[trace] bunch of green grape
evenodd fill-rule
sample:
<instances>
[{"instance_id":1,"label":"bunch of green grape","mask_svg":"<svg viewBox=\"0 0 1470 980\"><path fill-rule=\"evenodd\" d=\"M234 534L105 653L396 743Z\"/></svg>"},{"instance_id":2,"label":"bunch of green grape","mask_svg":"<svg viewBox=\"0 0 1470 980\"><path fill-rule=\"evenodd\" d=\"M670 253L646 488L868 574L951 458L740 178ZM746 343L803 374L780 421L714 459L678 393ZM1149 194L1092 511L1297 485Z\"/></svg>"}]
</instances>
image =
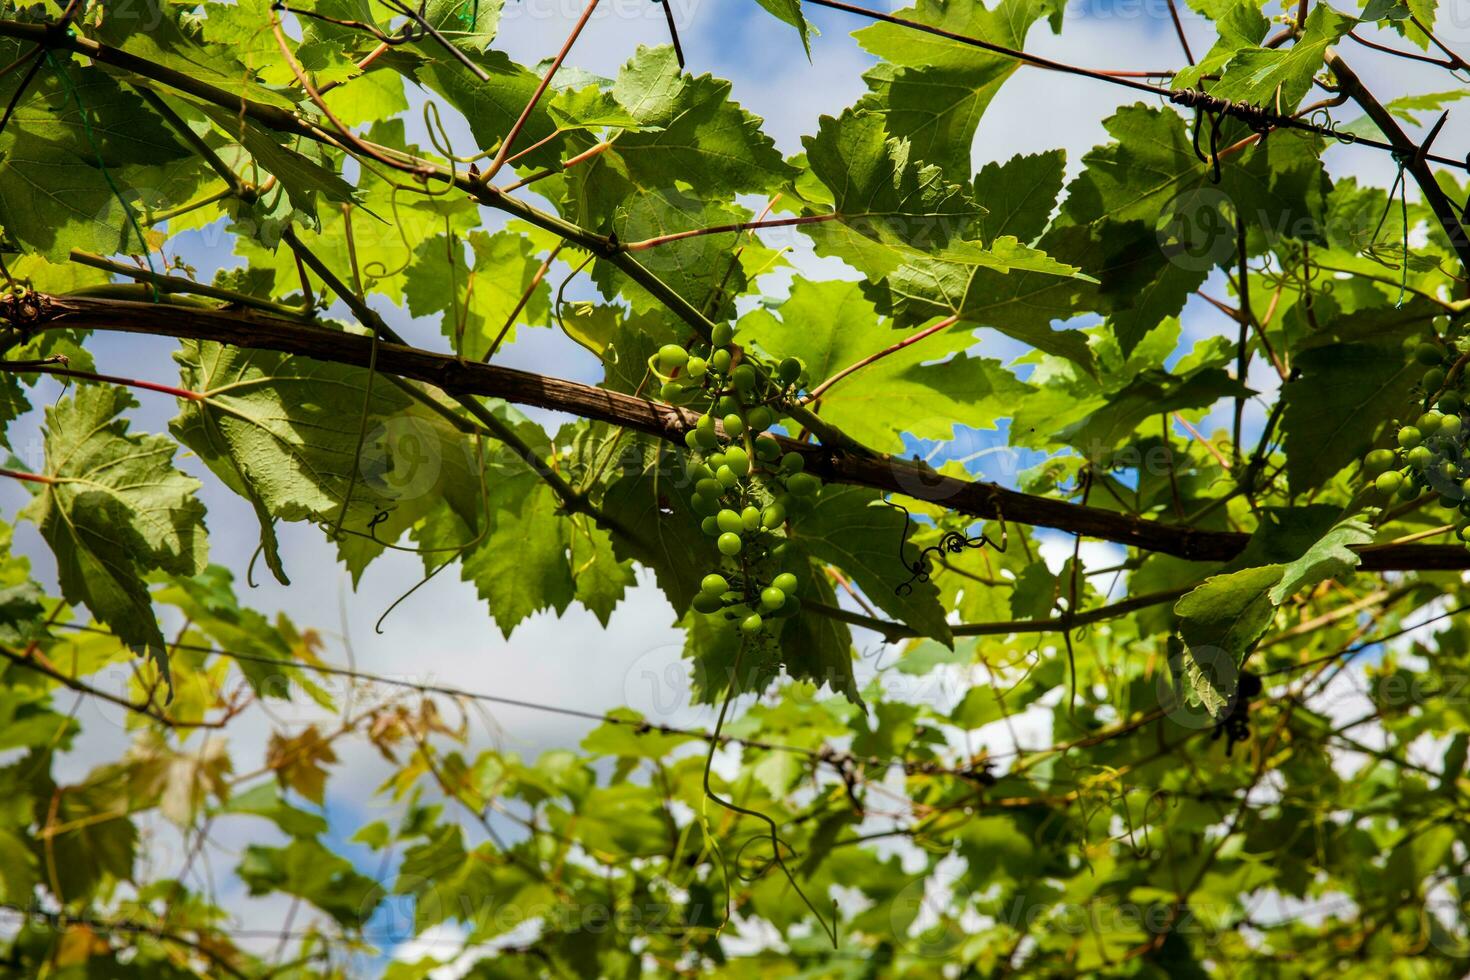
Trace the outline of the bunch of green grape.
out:
<instances>
[{"instance_id":1,"label":"bunch of green grape","mask_svg":"<svg viewBox=\"0 0 1470 980\"><path fill-rule=\"evenodd\" d=\"M1383 497L1412 501L1429 491L1438 492L1440 503L1453 513L1460 539L1470 540L1470 450L1467 444L1470 428L1466 418L1466 373L1457 363L1458 355L1452 342L1464 324L1454 324L1446 316L1435 319L1439 342L1411 341L1406 347L1425 370L1419 386L1422 414L1396 429L1397 449L1382 448L1371 450L1363 460L1364 474Z\"/></svg>"},{"instance_id":2,"label":"bunch of green grape","mask_svg":"<svg viewBox=\"0 0 1470 980\"><path fill-rule=\"evenodd\" d=\"M713 568L703 579L691 607L699 613L737 621L743 633L754 635L799 611L798 577L781 565L788 552L786 533L788 518L811 506L820 488L820 480L804 471L804 459L798 452L785 452L769 430L783 419L782 409L808 381L801 361L789 357L775 364L758 362L749 351L733 346L733 328L717 323L709 344L697 343L689 349L673 344L664 345L648 362L662 382L660 397L672 404L694 408L702 413L684 438L690 452L687 474L694 484L692 506L714 545Z\"/></svg>"}]
</instances>

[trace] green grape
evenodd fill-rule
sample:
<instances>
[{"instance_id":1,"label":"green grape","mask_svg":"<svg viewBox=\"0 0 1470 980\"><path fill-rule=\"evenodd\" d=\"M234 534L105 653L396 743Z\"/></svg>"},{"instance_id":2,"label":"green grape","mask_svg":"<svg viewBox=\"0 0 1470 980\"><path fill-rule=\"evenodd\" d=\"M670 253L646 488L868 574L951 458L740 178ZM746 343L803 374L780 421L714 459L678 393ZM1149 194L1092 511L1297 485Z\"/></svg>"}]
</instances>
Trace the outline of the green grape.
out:
<instances>
[{"instance_id":1,"label":"green grape","mask_svg":"<svg viewBox=\"0 0 1470 980\"><path fill-rule=\"evenodd\" d=\"M819 486L818 481L809 474L798 473L791 476L787 481L787 489L794 495L798 497L806 497L815 493Z\"/></svg>"},{"instance_id":2,"label":"green grape","mask_svg":"<svg viewBox=\"0 0 1470 980\"><path fill-rule=\"evenodd\" d=\"M1409 450L1406 455L1406 461L1414 468L1420 470L1427 468L1434 458L1433 452L1427 446L1419 445Z\"/></svg>"},{"instance_id":3,"label":"green grape","mask_svg":"<svg viewBox=\"0 0 1470 980\"><path fill-rule=\"evenodd\" d=\"M784 572L777 575L772 583L774 587L781 589L787 595L794 595L798 587L798 582L797 577L792 573L788 572Z\"/></svg>"},{"instance_id":4,"label":"green grape","mask_svg":"<svg viewBox=\"0 0 1470 980\"><path fill-rule=\"evenodd\" d=\"M708 363L704 358L698 357L691 357L688 362L686 370L687 375L692 379L697 381L703 379L707 373L708 369Z\"/></svg>"},{"instance_id":5,"label":"green grape","mask_svg":"<svg viewBox=\"0 0 1470 980\"><path fill-rule=\"evenodd\" d=\"M748 532L753 532L759 530L761 526L761 511L757 508L753 506L747 506L742 511L740 515L743 529Z\"/></svg>"},{"instance_id":6,"label":"green grape","mask_svg":"<svg viewBox=\"0 0 1470 980\"><path fill-rule=\"evenodd\" d=\"M1464 406L1463 401L1457 393L1451 392L1447 392L1438 401L1437 406L1441 412L1452 415L1458 415L1462 410Z\"/></svg>"},{"instance_id":7,"label":"green grape","mask_svg":"<svg viewBox=\"0 0 1470 980\"><path fill-rule=\"evenodd\" d=\"M1414 481L1406 478L1400 487L1398 493L1400 499L1408 500L1416 498L1420 495L1421 491Z\"/></svg>"},{"instance_id":8,"label":"green grape","mask_svg":"<svg viewBox=\"0 0 1470 980\"><path fill-rule=\"evenodd\" d=\"M700 430L707 431L713 433L716 429L714 415L707 413L700 415L696 423L696 427Z\"/></svg>"},{"instance_id":9,"label":"green grape","mask_svg":"<svg viewBox=\"0 0 1470 980\"><path fill-rule=\"evenodd\" d=\"M782 456L781 463L781 470L786 473L791 474L800 473L804 467L804 458L800 453L793 451L789 451Z\"/></svg>"},{"instance_id":10,"label":"green grape","mask_svg":"<svg viewBox=\"0 0 1470 980\"><path fill-rule=\"evenodd\" d=\"M789 541L782 539L777 544L772 547L770 552L772 557L778 558L784 558L789 550Z\"/></svg>"},{"instance_id":11,"label":"green grape","mask_svg":"<svg viewBox=\"0 0 1470 980\"><path fill-rule=\"evenodd\" d=\"M788 385L796 381L802 370L801 362L793 356L782 359L777 369L777 378Z\"/></svg>"},{"instance_id":12,"label":"green grape","mask_svg":"<svg viewBox=\"0 0 1470 980\"><path fill-rule=\"evenodd\" d=\"M742 363L735 368L731 375L731 379L736 389L742 392L749 392L754 388L756 380L755 370L748 364Z\"/></svg>"},{"instance_id":13,"label":"green grape","mask_svg":"<svg viewBox=\"0 0 1470 980\"><path fill-rule=\"evenodd\" d=\"M1422 441L1423 436L1419 429L1412 426L1404 426L1398 431L1397 438L1398 443L1402 448L1409 449L1419 446Z\"/></svg>"},{"instance_id":14,"label":"green grape","mask_svg":"<svg viewBox=\"0 0 1470 980\"><path fill-rule=\"evenodd\" d=\"M1446 371L1441 367L1436 366L1431 368L1424 373L1422 380L1423 387L1430 392L1438 391L1443 385L1446 378Z\"/></svg>"},{"instance_id":15,"label":"green grape","mask_svg":"<svg viewBox=\"0 0 1470 980\"><path fill-rule=\"evenodd\" d=\"M1446 315L1438 315L1433 318L1432 325L1436 332L1443 333L1450 328L1450 318Z\"/></svg>"},{"instance_id":16,"label":"green grape","mask_svg":"<svg viewBox=\"0 0 1470 980\"><path fill-rule=\"evenodd\" d=\"M718 526L722 532L729 532L738 533L743 530L743 524L740 514L732 509L726 508L719 511L717 515Z\"/></svg>"},{"instance_id":17,"label":"green grape","mask_svg":"<svg viewBox=\"0 0 1470 980\"><path fill-rule=\"evenodd\" d=\"M686 474L689 479L696 482L702 479L712 479L714 474L712 469L704 462L696 459L690 461L686 468Z\"/></svg>"},{"instance_id":18,"label":"green grape","mask_svg":"<svg viewBox=\"0 0 1470 980\"><path fill-rule=\"evenodd\" d=\"M712 449L719 445L718 437L714 431L706 429L697 428L694 431L696 443L703 449Z\"/></svg>"},{"instance_id":19,"label":"green grape","mask_svg":"<svg viewBox=\"0 0 1470 980\"><path fill-rule=\"evenodd\" d=\"M684 436L684 440L688 448L696 451L702 448L699 435L699 430L695 429L689 429Z\"/></svg>"},{"instance_id":20,"label":"green grape","mask_svg":"<svg viewBox=\"0 0 1470 980\"><path fill-rule=\"evenodd\" d=\"M1466 478L1461 484L1461 491L1468 497L1470 497L1470 478Z\"/></svg>"},{"instance_id":21,"label":"green grape","mask_svg":"<svg viewBox=\"0 0 1470 980\"><path fill-rule=\"evenodd\" d=\"M757 457L766 461L771 461L778 459L781 453L780 443L773 437L763 433L754 440L754 445Z\"/></svg>"},{"instance_id":22,"label":"green grape","mask_svg":"<svg viewBox=\"0 0 1470 980\"><path fill-rule=\"evenodd\" d=\"M1443 358L1441 348L1434 344L1425 342L1418 345L1414 351L1414 357L1420 363L1427 366L1440 364Z\"/></svg>"},{"instance_id":23,"label":"green grape","mask_svg":"<svg viewBox=\"0 0 1470 980\"><path fill-rule=\"evenodd\" d=\"M657 355L659 366L663 374L669 374L687 364L689 357L687 350L677 344L666 344L660 348Z\"/></svg>"},{"instance_id":24,"label":"green grape","mask_svg":"<svg viewBox=\"0 0 1470 980\"><path fill-rule=\"evenodd\" d=\"M700 593L695 596L691 603L692 607L697 611L704 614L712 614L720 611L723 607L723 603L719 596L704 593Z\"/></svg>"},{"instance_id":25,"label":"green grape","mask_svg":"<svg viewBox=\"0 0 1470 980\"><path fill-rule=\"evenodd\" d=\"M729 369L731 361L731 355L728 350L720 349L714 351L709 359L709 364L718 373L722 374L726 373Z\"/></svg>"},{"instance_id":26,"label":"green grape","mask_svg":"<svg viewBox=\"0 0 1470 980\"><path fill-rule=\"evenodd\" d=\"M1454 439L1460 435L1463 424L1461 418L1457 415L1447 415L1442 418L1439 429L1440 435L1447 438Z\"/></svg>"},{"instance_id":27,"label":"green grape","mask_svg":"<svg viewBox=\"0 0 1470 980\"><path fill-rule=\"evenodd\" d=\"M733 339L734 328L727 322L721 322L715 324L711 331L711 341L713 346L721 348L728 346Z\"/></svg>"},{"instance_id":28,"label":"green grape","mask_svg":"<svg viewBox=\"0 0 1470 980\"><path fill-rule=\"evenodd\" d=\"M712 408L712 413L722 417L731 414L737 413L740 408L740 403L733 395L723 395L717 400Z\"/></svg>"},{"instance_id":29,"label":"green grape","mask_svg":"<svg viewBox=\"0 0 1470 980\"><path fill-rule=\"evenodd\" d=\"M747 417L747 423L754 432L762 432L770 427L776 420L774 412L768 406L760 405L750 410Z\"/></svg>"},{"instance_id":30,"label":"green grape","mask_svg":"<svg viewBox=\"0 0 1470 980\"><path fill-rule=\"evenodd\" d=\"M699 480L696 486L696 492L711 497L720 497L724 492L724 486L718 480L711 478Z\"/></svg>"},{"instance_id":31,"label":"green grape","mask_svg":"<svg viewBox=\"0 0 1470 980\"><path fill-rule=\"evenodd\" d=\"M763 625L763 621L760 613L752 613L741 622L740 627L741 631L747 634L753 634L760 631Z\"/></svg>"},{"instance_id":32,"label":"green grape","mask_svg":"<svg viewBox=\"0 0 1470 980\"><path fill-rule=\"evenodd\" d=\"M725 464L726 461L724 452L716 452L706 455L706 461L713 471L717 471L719 467Z\"/></svg>"},{"instance_id":33,"label":"green grape","mask_svg":"<svg viewBox=\"0 0 1470 980\"><path fill-rule=\"evenodd\" d=\"M663 384L660 389L660 395L661 399L667 402L673 402L680 398L684 394L685 390L684 386L676 381L670 381Z\"/></svg>"},{"instance_id":34,"label":"green grape","mask_svg":"<svg viewBox=\"0 0 1470 980\"><path fill-rule=\"evenodd\" d=\"M1424 436L1429 436L1435 433L1439 428L1444 416L1434 410L1421 415L1417 421L1416 426Z\"/></svg>"},{"instance_id":35,"label":"green grape","mask_svg":"<svg viewBox=\"0 0 1470 980\"><path fill-rule=\"evenodd\" d=\"M1441 481L1452 482L1458 477L1459 468L1455 463L1445 460L1440 463L1438 467L1438 475Z\"/></svg>"},{"instance_id":36,"label":"green grape","mask_svg":"<svg viewBox=\"0 0 1470 980\"><path fill-rule=\"evenodd\" d=\"M717 499L697 493L690 500L695 513L703 516L713 516L720 510L719 503Z\"/></svg>"},{"instance_id":37,"label":"green grape","mask_svg":"<svg viewBox=\"0 0 1470 980\"><path fill-rule=\"evenodd\" d=\"M725 415L722 421L726 434L732 437L737 438L743 434L746 428L744 420L737 414L732 412L732 413Z\"/></svg>"},{"instance_id":38,"label":"green grape","mask_svg":"<svg viewBox=\"0 0 1470 980\"><path fill-rule=\"evenodd\" d=\"M1392 466L1396 458L1394 453L1387 449L1375 449L1367 454L1364 460L1364 468L1369 475L1375 475L1388 469Z\"/></svg>"},{"instance_id":39,"label":"green grape","mask_svg":"<svg viewBox=\"0 0 1470 980\"><path fill-rule=\"evenodd\" d=\"M774 501L763 510L760 518L761 526L767 529L775 529L784 523L786 515L784 506L778 501Z\"/></svg>"},{"instance_id":40,"label":"green grape","mask_svg":"<svg viewBox=\"0 0 1470 980\"><path fill-rule=\"evenodd\" d=\"M729 557L733 557L739 554L742 548L742 541L738 534L726 531L717 540L717 548L723 554Z\"/></svg>"},{"instance_id":41,"label":"green grape","mask_svg":"<svg viewBox=\"0 0 1470 980\"><path fill-rule=\"evenodd\" d=\"M719 597L729 590L729 584L725 577L718 573L710 573L701 580L701 592Z\"/></svg>"},{"instance_id":42,"label":"green grape","mask_svg":"<svg viewBox=\"0 0 1470 980\"><path fill-rule=\"evenodd\" d=\"M702 518L701 525L702 532L712 537L717 537L721 532L718 526L717 519L712 516Z\"/></svg>"},{"instance_id":43,"label":"green grape","mask_svg":"<svg viewBox=\"0 0 1470 980\"><path fill-rule=\"evenodd\" d=\"M750 467L749 456L741 446L732 446L725 452L726 464L738 477L743 477L749 473Z\"/></svg>"},{"instance_id":44,"label":"green grape","mask_svg":"<svg viewBox=\"0 0 1470 980\"><path fill-rule=\"evenodd\" d=\"M1404 484L1404 479L1401 473L1394 471L1389 471L1379 475L1374 482L1375 488L1380 492L1386 494L1392 494L1400 490Z\"/></svg>"},{"instance_id":45,"label":"green grape","mask_svg":"<svg viewBox=\"0 0 1470 980\"><path fill-rule=\"evenodd\" d=\"M1457 537L1463 542L1470 542L1470 524L1457 529L1456 532Z\"/></svg>"},{"instance_id":46,"label":"green grape","mask_svg":"<svg viewBox=\"0 0 1470 980\"><path fill-rule=\"evenodd\" d=\"M721 465L716 472L716 477L718 481L728 489L733 489L740 482L740 477L730 465Z\"/></svg>"},{"instance_id":47,"label":"green grape","mask_svg":"<svg viewBox=\"0 0 1470 980\"><path fill-rule=\"evenodd\" d=\"M763 590L761 594L761 605L767 610L777 610L784 606L786 599L785 593L779 588L773 585Z\"/></svg>"}]
</instances>

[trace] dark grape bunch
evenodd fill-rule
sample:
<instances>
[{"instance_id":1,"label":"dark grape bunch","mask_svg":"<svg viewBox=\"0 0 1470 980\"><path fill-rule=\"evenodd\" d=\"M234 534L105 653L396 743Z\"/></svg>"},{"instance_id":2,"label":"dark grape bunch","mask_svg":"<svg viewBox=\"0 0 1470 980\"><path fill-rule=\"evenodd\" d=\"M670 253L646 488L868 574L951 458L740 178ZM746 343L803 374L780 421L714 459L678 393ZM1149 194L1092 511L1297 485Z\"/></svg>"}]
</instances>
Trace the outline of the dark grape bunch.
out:
<instances>
[{"instance_id":1,"label":"dark grape bunch","mask_svg":"<svg viewBox=\"0 0 1470 980\"><path fill-rule=\"evenodd\" d=\"M1467 378L1451 340L1463 331L1463 325L1440 316L1434 324L1444 343L1411 341L1406 347L1425 370L1420 383L1422 414L1398 427L1395 438L1397 449L1381 448L1370 451L1363 460L1364 474L1383 497L1411 502L1427 492L1438 492L1441 504L1453 513L1460 540L1470 540L1470 445L1470 420L1466 416Z\"/></svg>"},{"instance_id":2,"label":"dark grape bunch","mask_svg":"<svg viewBox=\"0 0 1470 980\"><path fill-rule=\"evenodd\" d=\"M780 567L787 550L785 528L788 517L811 505L820 487L819 479L803 471L804 459L798 452L785 452L768 430L782 420L780 409L807 381L801 361L789 357L776 364L757 364L751 353L733 345L733 329L727 324L716 324L710 344L698 343L690 349L668 343L649 359L650 368L663 380L660 395L668 403L703 409L697 423L684 437L691 454L687 472L696 489L691 502L716 550L715 567L703 580L691 606L699 613L737 620L743 633L757 635L773 620L794 616L800 609L797 575Z\"/></svg>"}]
</instances>

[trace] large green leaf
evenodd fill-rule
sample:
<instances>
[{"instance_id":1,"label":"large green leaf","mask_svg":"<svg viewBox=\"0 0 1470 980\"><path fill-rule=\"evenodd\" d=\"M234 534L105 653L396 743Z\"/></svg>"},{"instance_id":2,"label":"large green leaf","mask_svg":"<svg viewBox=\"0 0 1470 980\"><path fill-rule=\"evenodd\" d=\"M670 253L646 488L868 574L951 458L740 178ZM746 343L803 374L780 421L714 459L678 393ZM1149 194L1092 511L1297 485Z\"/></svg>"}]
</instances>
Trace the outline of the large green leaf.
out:
<instances>
[{"instance_id":1,"label":"large green leaf","mask_svg":"<svg viewBox=\"0 0 1470 980\"><path fill-rule=\"evenodd\" d=\"M88 384L46 412L44 483L22 514L36 523L56 558L60 590L69 602L82 603L136 652L148 651L166 677L168 665L164 640L155 617L144 578L156 569L187 576L202 570L207 553L202 504L193 496L200 483L172 467L176 444L160 436L130 434L122 413L137 403L124 388Z\"/></svg>"}]
</instances>

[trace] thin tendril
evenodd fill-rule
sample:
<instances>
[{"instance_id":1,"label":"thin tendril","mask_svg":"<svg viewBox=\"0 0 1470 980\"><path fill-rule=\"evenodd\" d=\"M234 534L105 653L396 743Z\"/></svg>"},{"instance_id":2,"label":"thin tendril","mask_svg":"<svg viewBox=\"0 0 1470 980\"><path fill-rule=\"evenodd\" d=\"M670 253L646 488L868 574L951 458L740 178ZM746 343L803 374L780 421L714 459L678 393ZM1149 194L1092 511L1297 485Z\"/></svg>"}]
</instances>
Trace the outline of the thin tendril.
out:
<instances>
[{"instance_id":1,"label":"thin tendril","mask_svg":"<svg viewBox=\"0 0 1470 980\"><path fill-rule=\"evenodd\" d=\"M721 743L721 734L730 705L738 690L740 664L749 641L743 636L733 666L732 674L709 745L703 773L703 789L706 800L712 800L724 809L764 821L769 827L769 838L772 848L772 859L750 878L740 877L748 881L760 876L773 864L780 868L790 884L816 919L836 949L839 945L837 902L833 902L833 922L830 927L797 882L781 855L782 845L795 854L795 850L779 836L777 823L765 813L744 807L720 797L711 789L710 778L714 754ZM728 872L725 869L726 891L726 917L716 934L731 920L731 901ZM752 837L736 852L737 865L740 855L751 842L760 837ZM724 870L723 856L721 863Z\"/></svg>"}]
</instances>

